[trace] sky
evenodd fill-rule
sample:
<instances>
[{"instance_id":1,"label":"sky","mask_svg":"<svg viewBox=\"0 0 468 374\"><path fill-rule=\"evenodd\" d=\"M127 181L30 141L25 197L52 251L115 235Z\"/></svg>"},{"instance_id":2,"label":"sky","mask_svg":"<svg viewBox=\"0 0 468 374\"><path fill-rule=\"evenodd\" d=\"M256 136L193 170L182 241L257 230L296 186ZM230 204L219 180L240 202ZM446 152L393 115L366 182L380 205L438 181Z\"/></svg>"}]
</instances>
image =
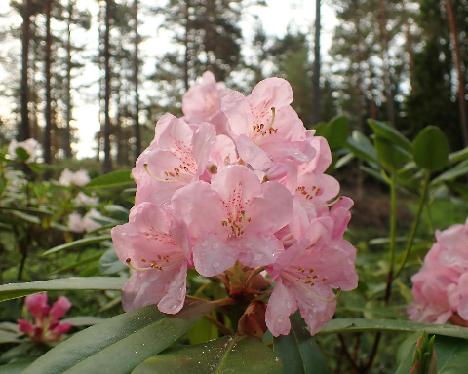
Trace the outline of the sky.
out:
<instances>
[{"instance_id":1,"label":"sky","mask_svg":"<svg viewBox=\"0 0 468 374\"><path fill-rule=\"evenodd\" d=\"M261 21L267 34L273 36L283 36L286 32L288 25L292 25L299 30L312 32L315 15L315 1L309 0L266 0L267 7L252 7L244 17L241 25L244 37L248 42L253 36L255 16ZM99 127L99 109L97 101L99 71L93 63L87 62L84 68L72 82L74 86L85 86L73 99L75 105L73 126L77 128L78 142L72 146L78 158L94 157L96 146L95 135ZM159 20L149 16L147 9L155 4L155 0L141 0L141 6L142 10L140 32L145 39L140 45L140 55L144 57L143 74L150 72L154 65L155 59L171 48L170 36L158 27ZM328 61L327 53L331 46L332 32L336 21L332 7L322 0L322 57L325 63ZM73 32L74 43L86 46L84 55L91 56L97 54L97 29L94 22L94 27L90 30L85 32L78 29ZM97 15L97 2L93 0L82 0L77 3L90 11L95 19ZM6 13L9 9L9 1L0 0L0 13ZM13 24L19 24L20 18L13 14L9 20ZM7 114L8 106L1 105L0 113ZM19 48L19 42L15 41L9 48ZM0 67L0 79L5 78L5 72ZM141 94L145 95L144 85Z\"/></svg>"}]
</instances>

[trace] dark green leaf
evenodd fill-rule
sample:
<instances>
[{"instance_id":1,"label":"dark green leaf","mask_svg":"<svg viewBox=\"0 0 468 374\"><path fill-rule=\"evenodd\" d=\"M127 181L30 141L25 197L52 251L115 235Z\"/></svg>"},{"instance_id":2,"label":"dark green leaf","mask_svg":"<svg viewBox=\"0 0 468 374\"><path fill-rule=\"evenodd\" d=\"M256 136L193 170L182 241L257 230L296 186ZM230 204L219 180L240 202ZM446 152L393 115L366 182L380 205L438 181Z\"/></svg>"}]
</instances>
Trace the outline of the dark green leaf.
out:
<instances>
[{"instance_id":1,"label":"dark green leaf","mask_svg":"<svg viewBox=\"0 0 468 374\"><path fill-rule=\"evenodd\" d=\"M373 120L369 120L368 123L376 137L385 139L390 143L401 148L407 152L411 152L412 147L410 142L407 137L393 127L385 123Z\"/></svg>"},{"instance_id":2,"label":"dark green leaf","mask_svg":"<svg viewBox=\"0 0 468 374\"><path fill-rule=\"evenodd\" d=\"M235 336L237 337L226 337L207 343L170 351L169 353L152 357L146 360L131 373L136 374L156 373L157 374L178 374L182 373L199 374L211 373L222 374L242 374L246 373L253 374L277 374L282 373L282 367L280 361L268 347L255 338Z\"/></svg>"},{"instance_id":3,"label":"dark green leaf","mask_svg":"<svg viewBox=\"0 0 468 374\"><path fill-rule=\"evenodd\" d=\"M5 374L22 374L25 369L30 365L31 361L30 359L27 359L16 362L2 365L0 365L0 373Z\"/></svg>"},{"instance_id":4,"label":"dark green leaf","mask_svg":"<svg viewBox=\"0 0 468 374\"><path fill-rule=\"evenodd\" d=\"M331 373L326 363L326 360L315 340L306 329L304 322L296 313L291 320L292 324L291 333L287 336L281 336L274 339L274 351L280 358L283 364L284 373L293 374L313 374Z\"/></svg>"},{"instance_id":5,"label":"dark green leaf","mask_svg":"<svg viewBox=\"0 0 468 374\"><path fill-rule=\"evenodd\" d=\"M447 166L449 159L449 144L446 135L437 127L433 126L429 126L420 131L414 140L412 146L412 151L415 162L419 167L431 170L437 170Z\"/></svg>"},{"instance_id":6,"label":"dark green leaf","mask_svg":"<svg viewBox=\"0 0 468 374\"><path fill-rule=\"evenodd\" d=\"M328 140L331 149L335 149L344 147L349 133L348 122L347 118L342 116L338 116L333 119L329 122L321 125L316 129L316 135L323 136Z\"/></svg>"},{"instance_id":7,"label":"dark green leaf","mask_svg":"<svg viewBox=\"0 0 468 374\"><path fill-rule=\"evenodd\" d=\"M435 185L451 181L461 176L465 176L468 175L468 160L465 160L459 164L445 171L432 180L431 185Z\"/></svg>"},{"instance_id":8,"label":"dark green leaf","mask_svg":"<svg viewBox=\"0 0 468 374\"><path fill-rule=\"evenodd\" d=\"M121 290L124 283L124 279L115 277L75 277L73 278L68 278L45 281L37 281L22 283L11 283L0 285L0 301L3 301L17 298L38 292L44 291L67 290Z\"/></svg>"},{"instance_id":9,"label":"dark green leaf","mask_svg":"<svg viewBox=\"0 0 468 374\"><path fill-rule=\"evenodd\" d=\"M468 328L451 325L440 325L420 323L407 320L387 319L344 318L337 318L330 321L320 330L319 334L342 333L379 331L384 332L425 332L429 334L433 334L460 338L464 339L468 339Z\"/></svg>"},{"instance_id":10,"label":"dark green leaf","mask_svg":"<svg viewBox=\"0 0 468 374\"><path fill-rule=\"evenodd\" d=\"M24 373L29 374L70 373L88 373L113 374L128 373L140 363L149 357L167 349L189 330L196 318L210 310L213 306L209 303L194 303L184 308L182 312L173 317L159 313L155 306L149 306L134 312L123 314L106 320L82 331L72 336L32 363Z\"/></svg>"},{"instance_id":11,"label":"dark green leaf","mask_svg":"<svg viewBox=\"0 0 468 374\"><path fill-rule=\"evenodd\" d=\"M379 136L374 137L374 145L377 153L377 157L380 163L387 169L391 170L395 170L400 168L410 161L411 157L410 153L398 145L394 144L387 139Z\"/></svg>"},{"instance_id":12,"label":"dark green leaf","mask_svg":"<svg viewBox=\"0 0 468 374\"><path fill-rule=\"evenodd\" d=\"M100 272L105 275L110 275L118 273L122 271L128 267L122 263L117 256L114 249L110 248L102 255L99 261Z\"/></svg>"},{"instance_id":13,"label":"dark green leaf","mask_svg":"<svg viewBox=\"0 0 468 374\"><path fill-rule=\"evenodd\" d=\"M122 170L118 170L107 173L99 176L90 181L86 187L86 188L91 189L97 189L120 188L125 188L136 184L131 176L131 170L127 169Z\"/></svg>"},{"instance_id":14,"label":"dark green leaf","mask_svg":"<svg viewBox=\"0 0 468 374\"><path fill-rule=\"evenodd\" d=\"M357 131L353 131L351 136L347 140L347 146L355 156L361 159L372 163L377 161L377 156L374 148L370 140L361 132Z\"/></svg>"},{"instance_id":15,"label":"dark green leaf","mask_svg":"<svg viewBox=\"0 0 468 374\"><path fill-rule=\"evenodd\" d=\"M91 237L82 239L72 242L69 243L65 243L49 249L42 253L41 256L47 256L49 255L65 249L74 248L88 245L111 240L111 236L109 235L103 235L101 236Z\"/></svg>"}]
</instances>

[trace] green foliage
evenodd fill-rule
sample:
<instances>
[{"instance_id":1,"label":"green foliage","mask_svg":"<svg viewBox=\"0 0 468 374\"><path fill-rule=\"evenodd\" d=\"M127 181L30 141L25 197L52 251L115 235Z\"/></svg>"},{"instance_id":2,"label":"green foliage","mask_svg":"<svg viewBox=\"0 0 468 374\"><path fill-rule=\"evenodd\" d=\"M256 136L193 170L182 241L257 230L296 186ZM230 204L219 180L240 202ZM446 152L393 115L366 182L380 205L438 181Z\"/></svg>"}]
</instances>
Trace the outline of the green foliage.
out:
<instances>
[{"instance_id":1,"label":"green foliage","mask_svg":"<svg viewBox=\"0 0 468 374\"><path fill-rule=\"evenodd\" d=\"M449 161L449 146L447 136L438 128L433 126L429 126L420 131L414 140L412 145L412 149L414 160L417 166L433 171L441 169L447 166Z\"/></svg>"}]
</instances>

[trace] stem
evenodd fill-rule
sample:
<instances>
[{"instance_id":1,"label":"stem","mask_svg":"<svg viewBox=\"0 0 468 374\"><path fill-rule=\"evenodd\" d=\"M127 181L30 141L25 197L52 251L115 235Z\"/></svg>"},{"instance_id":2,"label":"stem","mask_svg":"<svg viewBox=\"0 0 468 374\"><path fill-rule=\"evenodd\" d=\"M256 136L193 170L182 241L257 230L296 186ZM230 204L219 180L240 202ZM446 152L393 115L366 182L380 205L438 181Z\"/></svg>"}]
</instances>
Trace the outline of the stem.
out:
<instances>
[{"instance_id":1,"label":"stem","mask_svg":"<svg viewBox=\"0 0 468 374\"><path fill-rule=\"evenodd\" d=\"M423 180L421 186L421 193L420 198L418 204L417 211L413 221L407 243L406 245L404 257L399 269L395 274L394 279L396 279L401 273L410 255L414 240L419 224L424 206L427 199L427 195L430 177L430 171L426 169L424 175Z\"/></svg>"},{"instance_id":2,"label":"stem","mask_svg":"<svg viewBox=\"0 0 468 374\"><path fill-rule=\"evenodd\" d=\"M396 251L396 237L397 215L397 190L396 175L396 171L392 170L391 174L390 185L390 230L389 237L390 241L389 248L390 257L389 262L389 271L387 277L387 282L385 294L385 305L388 305L389 301L390 301L395 263Z\"/></svg>"},{"instance_id":3,"label":"stem","mask_svg":"<svg viewBox=\"0 0 468 374\"><path fill-rule=\"evenodd\" d=\"M259 274L263 271L264 271L266 267L264 266L260 267L259 267L253 270L248 277L245 283L246 287L248 287L250 283L255 277L255 276Z\"/></svg>"},{"instance_id":4,"label":"stem","mask_svg":"<svg viewBox=\"0 0 468 374\"><path fill-rule=\"evenodd\" d=\"M392 169L390 177L390 230L389 235L390 239L389 250L390 256L389 271L387 277L387 281L384 300L386 306L388 305L391 297L393 277L394 268L395 264L396 240L397 212L397 194L396 171ZM381 334L379 331L375 337L367 365L365 366L364 371L365 372L369 371L376 356L381 338Z\"/></svg>"},{"instance_id":5,"label":"stem","mask_svg":"<svg viewBox=\"0 0 468 374\"><path fill-rule=\"evenodd\" d=\"M345 340L342 334L338 334L338 336L341 346L343 352L350 363L353 369L354 374L355 373L359 373L360 371L360 369L356 361L351 355L347 348L347 345Z\"/></svg>"}]
</instances>

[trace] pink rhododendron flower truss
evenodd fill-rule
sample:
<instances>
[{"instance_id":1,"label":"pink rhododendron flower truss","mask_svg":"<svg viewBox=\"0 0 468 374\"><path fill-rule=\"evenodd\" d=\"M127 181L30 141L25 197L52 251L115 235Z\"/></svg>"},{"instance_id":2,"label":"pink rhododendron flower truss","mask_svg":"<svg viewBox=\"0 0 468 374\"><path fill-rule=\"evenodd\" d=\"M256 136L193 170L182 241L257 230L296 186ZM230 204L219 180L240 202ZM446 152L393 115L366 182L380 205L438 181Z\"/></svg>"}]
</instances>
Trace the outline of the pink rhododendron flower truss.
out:
<instances>
[{"instance_id":1,"label":"pink rhododendron flower truss","mask_svg":"<svg viewBox=\"0 0 468 374\"><path fill-rule=\"evenodd\" d=\"M408 311L409 317L414 320L435 323L444 323L450 321L460 324L460 320L464 324L468 323L468 218L465 224L457 224L444 231L436 231L436 241L426 255L422 269L412 277L412 288L413 302Z\"/></svg>"},{"instance_id":2,"label":"pink rhododendron flower truss","mask_svg":"<svg viewBox=\"0 0 468 374\"><path fill-rule=\"evenodd\" d=\"M67 313L71 306L70 302L65 296L60 296L51 308L48 303L48 297L47 293L39 293L30 295L25 298L25 304L26 310L33 320L25 319L18 320L19 330L30 337L35 342L47 343L59 341L61 336L69 331L72 326L70 323L64 323L59 320Z\"/></svg>"},{"instance_id":3,"label":"pink rhododendron flower truss","mask_svg":"<svg viewBox=\"0 0 468 374\"><path fill-rule=\"evenodd\" d=\"M228 294L252 301L251 295L272 294L268 305L251 305L248 309L251 315L255 309L255 326L266 326L257 319L264 318L267 326L275 336L290 333L289 317L297 308L307 323L312 334L333 316L335 309L334 289L349 290L357 286L354 247L342 238L350 218L351 199L339 197L340 187L338 181L325 173L332 161L330 149L326 140L305 129L292 107L293 93L290 84L285 79L271 78L258 83L250 95L244 95L216 82L212 73L207 72L183 97L181 119L167 113L158 120L153 141L138 158L133 174L137 184L136 203L131 212L129 222L112 230L113 243L120 260L128 265L132 274L124 289L123 305L128 310L154 303L163 313L176 314L183 306L186 289L186 271L192 267L201 275L222 280ZM251 316L243 319L253 323Z\"/></svg>"}]
</instances>

